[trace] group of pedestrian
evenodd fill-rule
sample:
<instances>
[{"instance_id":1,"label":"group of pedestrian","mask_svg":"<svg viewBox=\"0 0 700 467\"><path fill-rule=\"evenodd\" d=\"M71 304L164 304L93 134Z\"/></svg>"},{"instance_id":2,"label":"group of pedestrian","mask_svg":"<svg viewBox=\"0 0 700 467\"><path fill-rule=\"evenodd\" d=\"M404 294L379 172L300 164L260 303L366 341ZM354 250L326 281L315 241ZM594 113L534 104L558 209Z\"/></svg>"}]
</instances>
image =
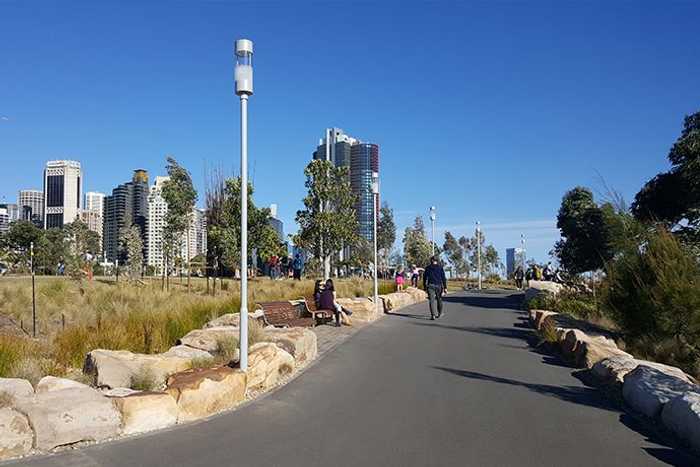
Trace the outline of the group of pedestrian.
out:
<instances>
[{"instance_id":1,"label":"group of pedestrian","mask_svg":"<svg viewBox=\"0 0 700 467\"><path fill-rule=\"evenodd\" d=\"M406 282L408 276L410 280L411 287L418 287L420 276L424 269L420 268L413 264L409 272L405 271L403 267L400 267L397 271L395 277L396 291L402 291Z\"/></svg>"},{"instance_id":2,"label":"group of pedestrian","mask_svg":"<svg viewBox=\"0 0 700 467\"><path fill-rule=\"evenodd\" d=\"M337 302L337 297L333 281L332 279L327 279L325 283L320 280L316 280L314 288L314 300L317 310L329 310L333 311L336 327L340 327L341 323L349 326L353 325L349 317L352 313L351 311L344 308Z\"/></svg>"},{"instance_id":3,"label":"group of pedestrian","mask_svg":"<svg viewBox=\"0 0 700 467\"><path fill-rule=\"evenodd\" d=\"M428 293L431 321L441 317L443 313L443 303L442 298L447 290L447 281L446 276L437 256L433 256L430 260L430 264L425 268L420 268L414 264L410 268L410 282L412 286L417 288L422 273L424 290ZM407 273L401 266L396 273L395 280L397 291L403 291Z\"/></svg>"},{"instance_id":4,"label":"group of pedestrian","mask_svg":"<svg viewBox=\"0 0 700 467\"><path fill-rule=\"evenodd\" d=\"M514 277L517 287L521 289L523 288L524 281L536 280L537 281L543 281L563 282L560 270L553 267L551 262L548 262L544 268L536 264L531 265L524 272L522 266L519 265L514 272Z\"/></svg>"},{"instance_id":5,"label":"group of pedestrian","mask_svg":"<svg viewBox=\"0 0 700 467\"><path fill-rule=\"evenodd\" d=\"M293 258L288 256L279 257L276 255L272 255L264 264L264 268L263 272L272 279L291 278L300 281L304 265L304 260L298 252Z\"/></svg>"}]
</instances>

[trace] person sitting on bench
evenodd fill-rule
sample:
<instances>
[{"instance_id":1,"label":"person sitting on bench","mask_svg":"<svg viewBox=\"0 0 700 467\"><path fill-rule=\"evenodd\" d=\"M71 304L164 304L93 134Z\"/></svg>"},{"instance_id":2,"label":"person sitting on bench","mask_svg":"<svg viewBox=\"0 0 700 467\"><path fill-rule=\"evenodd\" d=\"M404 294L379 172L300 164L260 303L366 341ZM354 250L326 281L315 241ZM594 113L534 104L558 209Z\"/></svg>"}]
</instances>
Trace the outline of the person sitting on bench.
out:
<instances>
[{"instance_id":1,"label":"person sitting on bench","mask_svg":"<svg viewBox=\"0 0 700 467\"><path fill-rule=\"evenodd\" d=\"M344 323L351 326L351 322L348 316L350 314L343 310L342 306L336 302L336 293L332 279L328 279L326 282L319 299L320 309L329 310L333 311L335 318L335 327L341 327L341 318Z\"/></svg>"}]
</instances>

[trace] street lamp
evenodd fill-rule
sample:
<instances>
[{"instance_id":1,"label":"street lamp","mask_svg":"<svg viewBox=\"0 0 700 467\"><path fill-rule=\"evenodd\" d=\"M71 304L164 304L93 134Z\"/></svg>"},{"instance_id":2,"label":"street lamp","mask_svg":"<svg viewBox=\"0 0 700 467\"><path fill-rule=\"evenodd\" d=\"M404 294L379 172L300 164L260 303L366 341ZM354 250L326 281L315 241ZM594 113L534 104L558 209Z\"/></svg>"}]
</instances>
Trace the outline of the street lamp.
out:
<instances>
[{"instance_id":1,"label":"street lamp","mask_svg":"<svg viewBox=\"0 0 700 467\"><path fill-rule=\"evenodd\" d=\"M240 369L246 372L248 364L248 318L247 285L248 274L247 261L247 231L248 227L247 216L247 187L248 183L247 162L247 109L248 97L253 94L253 71L252 66L253 42L246 39L240 39L235 41L235 58L236 62L234 72L235 92L240 98L241 120L240 124L241 144L240 148L241 166L241 220L240 263L241 275L239 336L240 350Z\"/></svg>"},{"instance_id":2,"label":"street lamp","mask_svg":"<svg viewBox=\"0 0 700 467\"><path fill-rule=\"evenodd\" d=\"M379 313L378 298L378 241L377 237L378 211L379 181L379 174L376 172L372 172L372 179L373 207L374 214L373 219L373 237L374 259L374 295L375 313Z\"/></svg>"},{"instance_id":3,"label":"street lamp","mask_svg":"<svg viewBox=\"0 0 700 467\"><path fill-rule=\"evenodd\" d=\"M525 252L525 241L524 234L521 233L521 245L522 269L523 274L525 274L526 250Z\"/></svg>"},{"instance_id":4,"label":"street lamp","mask_svg":"<svg viewBox=\"0 0 700 467\"><path fill-rule=\"evenodd\" d=\"M432 226L431 243L431 251L432 251L431 255L434 256L435 254L435 231L436 211L436 207L431 205L430 210L430 218Z\"/></svg>"},{"instance_id":5,"label":"street lamp","mask_svg":"<svg viewBox=\"0 0 700 467\"><path fill-rule=\"evenodd\" d=\"M476 223L477 249L477 256L478 278L478 289L481 290L482 288L482 279L481 256L481 232L480 223L478 220Z\"/></svg>"}]
</instances>

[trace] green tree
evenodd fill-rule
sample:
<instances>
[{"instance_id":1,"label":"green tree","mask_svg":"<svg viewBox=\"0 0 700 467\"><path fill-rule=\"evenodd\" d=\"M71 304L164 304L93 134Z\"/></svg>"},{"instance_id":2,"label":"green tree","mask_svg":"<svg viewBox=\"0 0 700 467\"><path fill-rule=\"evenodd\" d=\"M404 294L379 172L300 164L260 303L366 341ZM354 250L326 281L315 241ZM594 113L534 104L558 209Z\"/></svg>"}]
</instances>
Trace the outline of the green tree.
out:
<instances>
[{"instance_id":1,"label":"green tree","mask_svg":"<svg viewBox=\"0 0 700 467\"><path fill-rule=\"evenodd\" d=\"M420 267L424 267L429 263L432 252L431 248L431 244L426 235L423 220L421 216L417 216L412 227L405 228L403 243L405 259L409 266L416 265Z\"/></svg>"},{"instance_id":2,"label":"green tree","mask_svg":"<svg viewBox=\"0 0 700 467\"><path fill-rule=\"evenodd\" d=\"M64 231L68 244L66 260L66 264L69 275L75 279L82 279L83 273L88 267L92 267L91 263L92 259L96 256L100 249L99 240L99 235L95 232L90 230L85 222L77 219L75 221L64 226Z\"/></svg>"},{"instance_id":3,"label":"green tree","mask_svg":"<svg viewBox=\"0 0 700 467\"><path fill-rule=\"evenodd\" d=\"M119 235L120 247L127 260L127 271L128 277L132 280L137 279L141 274L143 262L143 243L141 237L140 229L136 225L132 224L131 226L121 228Z\"/></svg>"},{"instance_id":4,"label":"green tree","mask_svg":"<svg viewBox=\"0 0 700 467\"><path fill-rule=\"evenodd\" d=\"M241 190L241 181L239 177L222 181L221 197L211 201L214 208L209 218L212 223L207 225L208 233L207 243L210 255L220 264L232 269L236 269L240 262L240 230L241 212L240 208ZM248 187L248 257L255 249L260 257L266 259L273 255L279 256L283 254L283 248L277 233L270 223L270 208L258 208L255 204L253 196L254 191L252 186L249 182Z\"/></svg>"},{"instance_id":5,"label":"green tree","mask_svg":"<svg viewBox=\"0 0 700 467\"><path fill-rule=\"evenodd\" d=\"M379 251L380 263L384 269L388 264L389 256L396 240L396 227L394 219L393 210L389 207L388 203L384 202L380 210L377 226L377 247Z\"/></svg>"},{"instance_id":6,"label":"green tree","mask_svg":"<svg viewBox=\"0 0 700 467\"><path fill-rule=\"evenodd\" d=\"M33 242L36 250L39 245L39 241L43 234L43 230L38 229L32 222L21 220L10 224L9 229L3 237L3 245L10 263L23 270L28 270L30 261L30 246Z\"/></svg>"},{"instance_id":7,"label":"green tree","mask_svg":"<svg viewBox=\"0 0 700 467\"><path fill-rule=\"evenodd\" d=\"M564 195L557 219L557 225L563 238L555 244L554 253L557 257L561 266L571 273L575 274L602 269L607 261L611 259L614 254L613 244L614 240L610 224L611 216L615 209L608 205L604 209L598 206L594 200L592 192L588 188L576 187Z\"/></svg>"},{"instance_id":8,"label":"green tree","mask_svg":"<svg viewBox=\"0 0 700 467\"><path fill-rule=\"evenodd\" d=\"M69 248L69 242L65 230L58 228L52 228L45 231L38 241L38 249L35 244L35 268L39 267L44 274L55 274L59 263L64 262L70 253Z\"/></svg>"},{"instance_id":9,"label":"green tree","mask_svg":"<svg viewBox=\"0 0 700 467\"><path fill-rule=\"evenodd\" d=\"M684 118L684 126L680 136L671 149L668 155L668 159L672 166L670 170L659 174L648 182L644 186L636 196L632 206L632 212L638 220L664 223L669 228L673 228L681 238L696 245L700 244L700 111Z\"/></svg>"},{"instance_id":10,"label":"green tree","mask_svg":"<svg viewBox=\"0 0 700 467\"><path fill-rule=\"evenodd\" d=\"M356 199L351 190L348 178L348 169L344 167L336 167L331 162L323 160L312 160L305 169L307 194L303 201L305 209L297 211L296 221L299 225L299 231L294 237L294 244L312 253L314 257L324 264L324 276L330 276L330 259L344 247L354 248L359 241L359 224L356 218L354 206Z\"/></svg>"},{"instance_id":11,"label":"green tree","mask_svg":"<svg viewBox=\"0 0 700 467\"><path fill-rule=\"evenodd\" d=\"M166 270L172 260L172 256L181 251L180 246L185 235L184 241L189 245L189 229L192 219L192 214L197 198L197 193L194 187L190 173L184 168L172 157L168 155L166 167L169 179L164 184L161 195L168 205L168 209L165 220L166 225L163 238L165 244L163 249L166 260ZM190 284L189 263L189 258L185 258L187 262L188 276L188 289Z\"/></svg>"},{"instance_id":12,"label":"green tree","mask_svg":"<svg viewBox=\"0 0 700 467\"><path fill-rule=\"evenodd\" d=\"M465 251L463 245L455 238L451 232L447 231L445 233L445 240L443 246L443 250L456 275L461 276L467 272L468 272L468 263L465 257Z\"/></svg>"}]
</instances>

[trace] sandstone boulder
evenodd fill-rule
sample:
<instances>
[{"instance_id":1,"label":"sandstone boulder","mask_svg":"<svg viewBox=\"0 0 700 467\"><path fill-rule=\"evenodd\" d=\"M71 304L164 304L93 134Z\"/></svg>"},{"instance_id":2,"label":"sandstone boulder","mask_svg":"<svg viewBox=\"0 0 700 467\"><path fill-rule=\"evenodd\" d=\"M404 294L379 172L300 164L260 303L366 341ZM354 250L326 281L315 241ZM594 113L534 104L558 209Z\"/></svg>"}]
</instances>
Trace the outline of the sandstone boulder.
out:
<instances>
[{"instance_id":1,"label":"sandstone boulder","mask_svg":"<svg viewBox=\"0 0 700 467\"><path fill-rule=\"evenodd\" d=\"M29 381L17 378L0 378L0 394L3 394L7 397L14 399L22 397L28 397L34 395L34 389Z\"/></svg>"},{"instance_id":2,"label":"sandstone boulder","mask_svg":"<svg viewBox=\"0 0 700 467\"><path fill-rule=\"evenodd\" d=\"M89 388L91 387L73 380L51 376L45 376L37 383L36 390L37 394L41 393L58 391L66 389L79 388Z\"/></svg>"},{"instance_id":3,"label":"sandstone boulder","mask_svg":"<svg viewBox=\"0 0 700 467\"><path fill-rule=\"evenodd\" d=\"M0 408L0 461L26 454L32 449L34 436L33 431L25 415L13 409L7 408Z\"/></svg>"},{"instance_id":4,"label":"sandstone boulder","mask_svg":"<svg viewBox=\"0 0 700 467\"><path fill-rule=\"evenodd\" d=\"M378 313L377 308L371 299L362 297L363 298L340 298L336 301L344 308L350 310L352 313L351 319L354 321L363 322L371 322L379 318L379 317L383 311L383 304L380 302L379 311Z\"/></svg>"},{"instance_id":5,"label":"sandstone boulder","mask_svg":"<svg viewBox=\"0 0 700 467\"><path fill-rule=\"evenodd\" d=\"M623 385L623 398L628 405L637 411L651 418L656 417L667 402L688 392L699 392L700 388L661 370L644 365L640 365L625 375Z\"/></svg>"},{"instance_id":6,"label":"sandstone boulder","mask_svg":"<svg viewBox=\"0 0 700 467\"><path fill-rule=\"evenodd\" d=\"M178 418L178 407L176 401L170 394L163 392L139 392L129 390L130 392L120 396L113 392L112 400L121 414L122 420L122 430L124 434L135 434L165 428L174 425Z\"/></svg>"},{"instance_id":7,"label":"sandstone boulder","mask_svg":"<svg viewBox=\"0 0 700 467\"><path fill-rule=\"evenodd\" d=\"M385 311L393 311L406 306L413 304L413 300L410 294L403 292L396 292L380 296L384 299Z\"/></svg>"},{"instance_id":8,"label":"sandstone boulder","mask_svg":"<svg viewBox=\"0 0 700 467\"><path fill-rule=\"evenodd\" d=\"M628 373L633 370L639 365L639 361L628 355L617 355L605 358L596 363L592 368L592 373L598 381L604 384L622 384L624 380L624 376Z\"/></svg>"},{"instance_id":9,"label":"sandstone boulder","mask_svg":"<svg viewBox=\"0 0 700 467\"><path fill-rule=\"evenodd\" d=\"M213 327L230 326L239 327L240 321L240 313L227 313L216 318L210 321L204 325L204 329ZM248 317L249 321L257 320L264 324L264 314L262 310L256 310L248 313Z\"/></svg>"},{"instance_id":10,"label":"sandstone boulder","mask_svg":"<svg viewBox=\"0 0 700 467\"><path fill-rule=\"evenodd\" d=\"M662 422L666 427L691 446L695 451L700 452L700 394L693 392L689 392L672 399L663 407L661 415Z\"/></svg>"},{"instance_id":11,"label":"sandstone boulder","mask_svg":"<svg viewBox=\"0 0 700 467\"><path fill-rule=\"evenodd\" d=\"M155 387L163 384L169 375L188 369L192 366L192 359L211 359L212 355L204 351L184 346L177 346L164 353L151 355L134 353L127 351L120 351L96 349L92 351L87 355L83 370L86 374L93 375L95 386L112 388L123 387L130 387L135 379L151 379Z\"/></svg>"},{"instance_id":12,"label":"sandstone boulder","mask_svg":"<svg viewBox=\"0 0 700 467\"><path fill-rule=\"evenodd\" d=\"M47 391L38 393L31 397L18 400L15 405L16 410L26 415L35 432L35 447L40 450L47 451L60 446L72 444L83 441L98 441L114 437L120 433L121 417L111 400L97 391L87 387L72 387L64 389Z\"/></svg>"},{"instance_id":13,"label":"sandstone boulder","mask_svg":"<svg viewBox=\"0 0 700 467\"><path fill-rule=\"evenodd\" d=\"M413 287L406 287L405 292L412 296L414 303L417 303L428 299L428 296L426 292L420 289Z\"/></svg>"},{"instance_id":14,"label":"sandstone boulder","mask_svg":"<svg viewBox=\"0 0 700 467\"><path fill-rule=\"evenodd\" d=\"M233 341L238 342L240 331L239 327L229 326L219 326L217 327L210 327L203 329L197 329L191 331L177 341L177 345L184 345L196 349L202 350L213 354L219 352L219 341Z\"/></svg>"},{"instance_id":15,"label":"sandstone boulder","mask_svg":"<svg viewBox=\"0 0 700 467\"><path fill-rule=\"evenodd\" d=\"M169 378L166 391L176 402L178 409L178 423L199 419L233 407L245 398L247 383L246 373L226 366L217 368L201 369L195 369L176 374Z\"/></svg>"},{"instance_id":16,"label":"sandstone boulder","mask_svg":"<svg viewBox=\"0 0 700 467\"><path fill-rule=\"evenodd\" d=\"M544 324L545 320L546 320L554 316L558 315L558 313L550 311L544 310L535 310L535 327L537 330L541 330Z\"/></svg>"},{"instance_id":17,"label":"sandstone boulder","mask_svg":"<svg viewBox=\"0 0 700 467\"><path fill-rule=\"evenodd\" d=\"M255 390L266 390L276 385L281 377L293 371L294 365L294 358L287 352L273 343L267 342L263 342L253 345L249 350L248 375L248 388Z\"/></svg>"},{"instance_id":18,"label":"sandstone boulder","mask_svg":"<svg viewBox=\"0 0 700 467\"><path fill-rule=\"evenodd\" d=\"M266 342L272 342L286 351L293 357L297 366L301 365L314 359L317 354L317 337L315 333L309 329L298 327L292 328L280 328L266 329L264 332ZM356 314L353 313L353 319Z\"/></svg>"},{"instance_id":19,"label":"sandstone boulder","mask_svg":"<svg viewBox=\"0 0 700 467\"><path fill-rule=\"evenodd\" d=\"M626 358L632 358L631 355L618 348L615 343L604 338L591 338L582 342L577 348L576 353L576 359L577 365L583 368L591 369L594 365L600 361L614 356Z\"/></svg>"},{"instance_id":20,"label":"sandstone boulder","mask_svg":"<svg viewBox=\"0 0 700 467\"><path fill-rule=\"evenodd\" d=\"M525 301L529 300L540 294L545 293L550 293L556 295L566 288L562 285L554 282L545 281L541 281L529 280L528 283L528 287L525 292Z\"/></svg>"}]
</instances>

